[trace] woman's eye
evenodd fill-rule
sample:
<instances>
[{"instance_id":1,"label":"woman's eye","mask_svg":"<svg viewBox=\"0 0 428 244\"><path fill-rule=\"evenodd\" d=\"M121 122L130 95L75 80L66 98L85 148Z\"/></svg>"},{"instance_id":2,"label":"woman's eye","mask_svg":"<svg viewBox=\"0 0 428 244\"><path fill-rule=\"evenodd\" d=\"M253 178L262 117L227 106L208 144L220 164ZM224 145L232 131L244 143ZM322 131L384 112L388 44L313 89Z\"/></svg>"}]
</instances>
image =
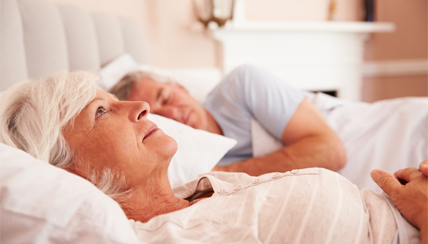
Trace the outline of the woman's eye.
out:
<instances>
[{"instance_id":1,"label":"woman's eye","mask_svg":"<svg viewBox=\"0 0 428 244\"><path fill-rule=\"evenodd\" d=\"M104 107L101 106L97 109L96 114L96 118L107 113L108 112Z\"/></svg>"}]
</instances>

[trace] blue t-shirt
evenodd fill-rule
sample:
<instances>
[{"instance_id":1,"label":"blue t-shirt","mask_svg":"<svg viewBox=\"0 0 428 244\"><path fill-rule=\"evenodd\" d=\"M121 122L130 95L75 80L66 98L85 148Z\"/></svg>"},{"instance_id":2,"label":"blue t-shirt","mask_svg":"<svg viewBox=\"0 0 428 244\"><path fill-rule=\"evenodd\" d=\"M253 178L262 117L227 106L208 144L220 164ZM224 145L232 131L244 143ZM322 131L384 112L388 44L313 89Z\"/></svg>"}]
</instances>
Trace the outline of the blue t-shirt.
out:
<instances>
[{"instance_id":1,"label":"blue t-shirt","mask_svg":"<svg viewBox=\"0 0 428 244\"><path fill-rule=\"evenodd\" d=\"M238 140L236 144L217 165L223 166L252 157L251 119L254 118L270 133L277 139L281 140L282 134L286 126L304 97L304 93L300 90L287 85L284 81L262 69L253 66L245 65L238 68L233 71L228 75L224 79L207 97L203 105L213 116L219 125L223 132L224 136Z\"/></svg>"}]
</instances>

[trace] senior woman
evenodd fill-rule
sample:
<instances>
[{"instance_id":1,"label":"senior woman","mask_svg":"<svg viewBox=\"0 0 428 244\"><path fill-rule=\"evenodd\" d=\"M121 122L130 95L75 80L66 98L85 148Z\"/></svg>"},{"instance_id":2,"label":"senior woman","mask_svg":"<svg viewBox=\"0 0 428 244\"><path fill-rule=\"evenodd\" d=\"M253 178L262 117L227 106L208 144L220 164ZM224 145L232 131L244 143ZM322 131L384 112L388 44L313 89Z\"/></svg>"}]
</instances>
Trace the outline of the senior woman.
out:
<instances>
[{"instance_id":1,"label":"senior woman","mask_svg":"<svg viewBox=\"0 0 428 244\"><path fill-rule=\"evenodd\" d=\"M170 186L167 172L168 166L177 148L177 143L147 118L150 109L146 102L130 102L120 101L110 94L97 90L95 85L97 77L84 72L74 73L61 72L45 77L36 82L26 81L11 88L1 97L0 124L1 142L21 149L38 158L89 180L121 205L139 237L146 242L172 243L177 242L200 242L281 243L285 242L304 243L391 243L398 240L402 243L419 243L419 231L402 217L386 195L374 193L368 190L359 191L354 185L338 174L324 169L314 168L281 173L266 174L259 177L251 177L242 173L211 172L173 190ZM420 228L424 227L419 217L412 216L409 220ZM419 178L426 181L426 177L418 173Z\"/></svg>"}]
</instances>

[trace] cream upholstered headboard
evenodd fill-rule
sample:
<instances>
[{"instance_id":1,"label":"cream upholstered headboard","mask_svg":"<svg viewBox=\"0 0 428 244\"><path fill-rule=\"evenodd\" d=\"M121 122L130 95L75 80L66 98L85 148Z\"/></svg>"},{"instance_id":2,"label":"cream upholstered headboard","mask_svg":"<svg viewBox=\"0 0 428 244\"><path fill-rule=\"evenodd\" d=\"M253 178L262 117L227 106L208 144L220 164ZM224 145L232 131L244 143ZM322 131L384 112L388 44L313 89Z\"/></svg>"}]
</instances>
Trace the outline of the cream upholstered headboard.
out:
<instances>
[{"instance_id":1,"label":"cream upholstered headboard","mask_svg":"<svg viewBox=\"0 0 428 244\"><path fill-rule=\"evenodd\" d=\"M129 53L138 63L143 64L147 63L142 27L132 20L107 14L91 13L79 7L68 5L58 5L42 0L1 0L0 53L0 91L3 91L19 81L30 79L37 79L46 74L62 70L74 71L79 70L96 71L113 59L123 53Z\"/></svg>"}]
</instances>

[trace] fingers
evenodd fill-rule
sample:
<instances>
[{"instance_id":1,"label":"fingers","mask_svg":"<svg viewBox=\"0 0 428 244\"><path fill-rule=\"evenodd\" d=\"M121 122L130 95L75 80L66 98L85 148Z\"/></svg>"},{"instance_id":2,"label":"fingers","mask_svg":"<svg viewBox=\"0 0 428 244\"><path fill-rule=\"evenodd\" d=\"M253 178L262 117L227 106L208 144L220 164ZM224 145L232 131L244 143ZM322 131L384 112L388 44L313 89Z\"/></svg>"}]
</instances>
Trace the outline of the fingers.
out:
<instances>
[{"instance_id":1,"label":"fingers","mask_svg":"<svg viewBox=\"0 0 428 244\"><path fill-rule=\"evenodd\" d=\"M419 169L422 173L424 175L427 177L428 177L428 160L424 160L419 166Z\"/></svg>"},{"instance_id":2,"label":"fingers","mask_svg":"<svg viewBox=\"0 0 428 244\"><path fill-rule=\"evenodd\" d=\"M412 181L413 179L420 176L421 174L421 173L418 169L410 167L408 168L407 168L399 170L396 172L394 174L396 178L403 181L408 182Z\"/></svg>"},{"instance_id":3,"label":"fingers","mask_svg":"<svg viewBox=\"0 0 428 244\"><path fill-rule=\"evenodd\" d=\"M383 170L375 169L370 174L375 183L387 194L390 196L399 190L402 186L398 180L391 174L388 172Z\"/></svg>"}]
</instances>

